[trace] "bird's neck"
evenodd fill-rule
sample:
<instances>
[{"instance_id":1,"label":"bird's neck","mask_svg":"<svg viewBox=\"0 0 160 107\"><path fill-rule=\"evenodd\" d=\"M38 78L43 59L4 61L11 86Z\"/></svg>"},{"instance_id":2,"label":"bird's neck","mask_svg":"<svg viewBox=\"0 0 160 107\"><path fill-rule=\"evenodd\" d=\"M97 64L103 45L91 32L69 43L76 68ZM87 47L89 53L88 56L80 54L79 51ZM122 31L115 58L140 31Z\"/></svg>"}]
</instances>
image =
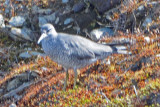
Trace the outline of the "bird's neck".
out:
<instances>
[{"instance_id":1,"label":"bird's neck","mask_svg":"<svg viewBox=\"0 0 160 107\"><path fill-rule=\"evenodd\" d=\"M52 36L56 38L58 35L58 33L54 30L51 31Z\"/></svg>"}]
</instances>

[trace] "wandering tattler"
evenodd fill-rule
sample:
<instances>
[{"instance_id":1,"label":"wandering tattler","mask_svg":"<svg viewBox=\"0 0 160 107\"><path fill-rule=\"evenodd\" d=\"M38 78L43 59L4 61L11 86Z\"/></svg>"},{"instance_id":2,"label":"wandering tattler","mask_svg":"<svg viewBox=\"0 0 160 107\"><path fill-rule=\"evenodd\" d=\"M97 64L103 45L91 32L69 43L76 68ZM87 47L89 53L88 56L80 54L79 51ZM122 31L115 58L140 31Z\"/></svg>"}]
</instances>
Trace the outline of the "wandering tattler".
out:
<instances>
[{"instance_id":1,"label":"wandering tattler","mask_svg":"<svg viewBox=\"0 0 160 107\"><path fill-rule=\"evenodd\" d=\"M64 85L63 89L65 90L67 85L68 75L68 69L73 69L74 71L74 87L76 86L77 74L77 69L79 69L91 64L97 61L97 60L104 59L110 55L114 53L117 53L126 54L126 51L120 51L115 47L102 44L96 43L90 40L83 37L77 35L73 35L64 33L57 33L53 25L51 24L44 24L41 28L41 32L42 34L38 41L38 45L41 41L42 43L42 47L47 56L48 56L54 61L59 64L63 66L66 72L66 76Z\"/></svg>"}]
</instances>

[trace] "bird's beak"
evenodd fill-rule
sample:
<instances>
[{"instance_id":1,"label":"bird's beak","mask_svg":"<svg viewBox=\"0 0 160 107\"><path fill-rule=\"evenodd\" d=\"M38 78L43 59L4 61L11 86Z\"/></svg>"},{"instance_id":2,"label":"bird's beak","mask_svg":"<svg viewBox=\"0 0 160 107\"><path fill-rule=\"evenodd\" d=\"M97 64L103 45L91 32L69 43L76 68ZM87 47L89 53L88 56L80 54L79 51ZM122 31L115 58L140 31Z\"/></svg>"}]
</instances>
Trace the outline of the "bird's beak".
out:
<instances>
[{"instance_id":1,"label":"bird's beak","mask_svg":"<svg viewBox=\"0 0 160 107\"><path fill-rule=\"evenodd\" d=\"M37 43L40 44L40 42L48 35L46 33L42 33Z\"/></svg>"}]
</instances>

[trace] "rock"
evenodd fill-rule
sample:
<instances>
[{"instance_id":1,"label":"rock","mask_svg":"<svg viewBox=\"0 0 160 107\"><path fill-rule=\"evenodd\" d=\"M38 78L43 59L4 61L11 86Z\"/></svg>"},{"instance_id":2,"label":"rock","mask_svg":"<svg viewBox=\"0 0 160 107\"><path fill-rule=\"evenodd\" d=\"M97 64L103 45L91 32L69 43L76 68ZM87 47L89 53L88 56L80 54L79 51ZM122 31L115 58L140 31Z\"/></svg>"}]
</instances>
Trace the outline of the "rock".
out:
<instances>
[{"instance_id":1,"label":"rock","mask_svg":"<svg viewBox=\"0 0 160 107\"><path fill-rule=\"evenodd\" d=\"M2 77L2 78L6 76L7 74L7 72L3 71L0 70L0 77Z\"/></svg>"},{"instance_id":2,"label":"rock","mask_svg":"<svg viewBox=\"0 0 160 107\"><path fill-rule=\"evenodd\" d=\"M11 17L12 16L12 12L11 14L13 8L11 4L11 0L5 0L4 4L5 8L5 14L7 17Z\"/></svg>"},{"instance_id":3,"label":"rock","mask_svg":"<svg viewBox=\"0 0 160 107\"><path fill-rule=\"evenodd\" d=\"M9 91L16 88L22 84L23 83L27 81L29 81L33 80L38 77L39 77L38 73L34 71L27 71L25 72L24 72L20 74L16 75L14 79L8 83L7 87L7 91Z\"/></svg>"},{"instance_id":4,"label":"rock","mask_svg":"<svg viewBox=\"0 0 160 107\"><path fill-rule=\"evenodd\" d=\"M42 70L47 71L48 69L49 68L43 67L42 66Z\"/></svg>"},{"instance_id":5,"label":"rock","mask_svg":"<svg viewBox=\"0 0 160 107\"><path fill-rule=\"evenodd\" d=\"M151 64L152 62L151 58L149 57L142 57L141 59L134 64L132 65L131 70L134 71L140 70L142 68L142 64L147 65L147 64Z\"/></svg>"},{"instance_id":6,"label":"rock","mask_svg":"<svg viewBox=\"0 0 160 107\"><path fill-rule=\"evenodd\" d=\"M106 81L106 77L102 76L100 76L99 75L98 82L103 83L108 83Z\"/></svg>"},{"instance_id":7,"label":"rock","mask_svg":"<svg viewBox=\"0 0 160 107\"><path fill-rule=\"evenodd\" d=\"M48 22L47 21L45 18L45 17L39 17L39 27Z\"/></svg>"},{"instance_id":8,"label":"rock","mask_svg":"<svg viewBox=\"0 0 160 107\"><path fill-rule=\"evenodd\" d=\"M157 54L156 57L160 57L160 54Z\"/></svg>"},{"instance_id":9,"label":"rock","mask_svg":"<svg viewBox=\"0 0 160 107\"><path fill-rule=\"evenodd\" d=\"M67 25L73 22L75 20L72 18L68 18L64 21L64 25Z\"/></svg>"},{"instance_id":10,"label":"rock","mask_svg":"<svg viewBox=\"0 0 160 107\"><path fill-rule=\"evenodd\" d=\"M136 26L140 24L139 23L143 22L144 19L146 15L148 9L146 9L148 8L142 5L141 4L138 8L133 10L133 13L135 14L129 13L126 11L122 13L120 13L119 18L116 20L112 20L113 24L117 30L115 31L120 30L124 32L127 30L125 29L131 30L129 31L133 31L137 30L133 28L139 28ZM117 12L119 13L118 10ZM130 0L129 2L131 2Z\"/></svg>"},{"instance_id":11,"label":"rock","mask_svg":"<svg viewBox=\"0 0 160 107\"><path fill-rule=\"evenodd\" d=\"M4 49L0 48L0 57L2 54L2 57L5 53ZM0 70L0 72L1 72L1 71Z\"/></svg>"},{"instance_id":12,"label":"rock","mask_svg":"<svg viewBox=\"0 0 160 107\"><path fill-rule=\"evenodd\" d=\"M107 36L113 36L114 35L114 31L111 29L107 27L103 28L101 28L92 30L90 33L90 38L94 41L99 41L102 37Z\"/></svg>"},{"instance_id":13,"label":"rock","mask_svg":"<svg viewBox=\"0 0 160 107\"><path fill-rule=\"evenodd\" d=\"M35 51L26 51L19 54L20 59L21 58L31 58L32 56L36 56L40 55L41 56L45 56L45 54Z\"/></svg>"},{"instance_id":14,"label":"rock","mask_svg":"<svg viewBox=\"0 0 160 107\"><path fill-rule=\"evenodd\" d=\"M142 5L138 7L137 10L142 11L144 11L144 5Z\"/></svg>"},{"instance_id":15,"label":"rock","mask_svg":"<svg viewBox=\"0 0 160 107\"><path fill-rule=\"evenodd\" d=\"M62 0L62 3L66 3L70 1L68 0Z\"/></svg>"},{"instance_id":16,"label":"rock","mask_svg":"<svg viewBox=\"0 0 160 107\"><path fill-rule=\"evenodd\" d=\"M11 103L13 104L9 105L9 107L17 107L15 103Z\"/></svg>"},{"instance_id":17,"label":"rock","mask_svg":"<svg viewBox=\"0 0 160 107\"><path fill-rule=\"evenodd\" d=\"M38 72L39 73L40 72L34 71L33 71L32 70L31 75L33 78L38 78L39 76Z\"/></svg>"},{"instance_id":18,"label":"rock","mask_svg":"<svg viewBox=\"0 0 160 107\"><path fill-rule=\"evenodd\" d=\"M72 24L75 26L73 26L74 32L77 31L77 33L81 31L85 31L83 30L86 29L90 31L92 28L93 30L93 23L95 23L96 17L96 15L97 17L96 12L92 11L87 12L89 13L85 13L73 14L75 15L71 17L74 18L74 22L76 23Z\"/></svg>"},{"instance_id":19,"label":"rock","mask_svg":"<svg viewBox=\"0 0 160 107\"><path fill-rule=\"evenodd\" d=\"M55 24L58 24L59 22L59 17L57 17L55 21Z\"/></svg>"},{"instance_id":20,"label":"rock","mask_svg":"<svg viewBox=\"0 0 160 107\"><path fill-rule=\"evenodd\" d=\"M121 92L121 90L119 89L114 89L111 93L112 96L119 96Z\"/></svg>"},{"instance_id":21,"label":"rock","mask_svg":"<svg viewBox=\"0 0 160 107\"><path fill-rule=\"evenodd\" d=\"M105 60L107 59L105 59L101 61L101 65L102 64L110 65L111 63L110 59Z\"/></svg>"},{"instance_id":22,"label":"rock","mask_svg":"<svg viewBox=\"0 0 160 107\"><path fill-rule=\"evenodd\" d=\"M30 36L32 35L31 31L32 32L30 29L23 27L22 29L18 28L13 28L15 27L11 28L11 33L15 35L16 36L18 36L16 37L15 38L12 34L12 38L16 40L16 38L18 37L19 38L31 41L33 41Z\"/></svg>"},{"instance_id":23,"label":"rock","mask_svg":"<svg viewBox=\"0 0 160 107\"><path fill-rule=\"evenodd\" d=\"M0 28L5 28L4 20L3 15L0 14Z\"/></svg>"},{"instance_id":24,"label":"rock","mask_svg":"<svg viewBox=\"0 0 160 107\"><path fill-rule=\"evenodd\" d=\"M122 2L119 0L89 0L90 3L95 7L96 7L99 13L103 13L108 10L115 7L115 6L120 4Z\"/></svg>"},{"instance_id":25,"label":"rock","mask_svg":"<svg viewBox=\"0 0 160 107\"><path fill-rule=\"evenodd\" d=\"M151 39L150 41L150 37L144 37L144 40L148 43L150 43Z\"/></svg>"},{"instance_id":26,"label":"rock","mask_svg":"<svg viewBox=\"0 0 160 107\"><path fill-rule=\"evenodd\" d=\"M17 86L21 84L21 83L19 79L17 78L14 79L8 83L7 87L7 91L9 91L16 88L17 87L19 87Z\"/></svg>"},{"instance_id":27,"label":"rock","mask_svg":"<svg viewBox=\"0 0 160 107\"><path fill-rule=\"evenodd\" d=\"M23 49L27 51L32 51L32 48L30 47Z\"/></svg>"},{"instance_id":28,"label":"rock","mask_svg":"<svg viewBox=\"0 0 160 107\"><path fill-rule=\"evenodd\" d=\"M28 52L33 56L37 56L40 55L41 56L45 56L45 54L35 51L30 51L32 52Z\"/></svg>"},{"instance_id":29,"label":"rock","mask_svg":"<svg viewBox=\"0 0 160 107\"><path fill-rule=\"evenodd\" d=\"M15 77L17 78L21 81L29 81L30 77L30 76L29 72L25 72L20 74L19 74Z\"/></svg>"},{"instance_id":30,"label":"rock","mask_svg":"<svg viewBox=\"0 0 160 107\"><path fill-rule=\"evenodd\" d=\"M146 28L148 26L152 23L152 18L150 17L146 17L142 25L142 26Z\"/></svg>"},{"instance_id":31,"label":"rock","mask_svg":"<svg viewBox=\"0 0 160 107\"><path fill-rule=\"evenodd\" d=\"M53 14L49 15L47 15L39 17L39 27L40 27L44 24L49 23L53 23L51 22L55 21L56 17L54 12Z\"/></svg>"},{"instance_id":32,"label":"rock","mask_svg":"<svg viewBox=\"0 0 160 107\"><path fill-rule=\"evenodd\" d=\"M33 57L27 52L29 51L21 53L19 55L20 58L28 58Z\"/></svg>"},{"instance_id":33,"label":"rock","mask_svg":"<svg viewBox=\"0 0 160 107\"><path fill-rule=\"evenodd\" d=\"M157 95L156 99L156 103L160 104L160 94L158 95Z\"/></svg>"},{"instance_id":34,"label":"rock","mask_svg":"<svg viewBox=\"0 0 160 107\"><path fill-rule=\"evenodd\" d=\"M153 104L160 104L160 96L159 92L155 93L151 92L148 96L143 96L142 99L143 103L144 101L148 104L145 105L150 106Z\"/></svg>"},{"instance_id":35,"label":"rock","mask_svg":"<svg viewBox=\"0 0 160 107\"><path fill-rule=\"evenodd\" d=\"M34 71L28 71L17 75L16 78L17 78L21 81L23 82L28 81L30 81L38 77L39 77L38 73Z\"/></svg>"},{"instance_id":36,"label":"rock","mask_svg":"<svg viewBox=\"0 0 160 107\"><path fill-rule=\"evenodd\" d=\"M11 0L5 0L4 5L9 5L10 1Z\"/></svg>"},{"instance_id":37,"label":"rock","mask_svg":"<svg viewBox=\"0 0 160 107\"><path fill-rule=\"evenodd\" d=\"M157 96L153 93L152 92L146 100L147 105L152 105L155 101L156 97Z\"/></svg>"},{"instance_id":38,"label":"rock","mask_svg":"<svg viewBox=\"0 0 160 107\"><path fill-rule=\"evenodd\" d=\"M116 45L120 45L121 43L122 46L126 44L132 44L132 45L136 43L136 39L134 38L115 38L110 42L112 43L106 43L104 44L112 46L118 44Z\"/></svg>"},{"instance_id":39,"label":"rock","mask_svg":"<svg viewBox=\"0 0 160 107\"><path fill-rule=\"evenodd\" d=\"M0 89L0 95L3 93L3 89Z\"/></svg>"},{"instance_id":40,"label":"rock","mask_svg":"<svg viewBox=\"0 0 160 107\"><path fill-rule=\"evenodd\" d=\"M80 2L76 4L75 4L72 9L72 12L73 10L76 14L77 13L85 9L86 4L84 2Z\"/></svg>"},{"instance_id":41,"label":"rock","mask_svg":"<svg viewBox=\"0 0 160 107\"><path fill-rule=\"evenodd\" d=\"M43 14L47 15L51 14L52 10L53 9L42 9L38 7L36 5L32 7L32 13L35 14Z\"/></svg>"},{"instance_id":42,"label":"rock","mask_svg":"<svg viewBox=\"0 0 160 107\"><path fill-rule=\"evenodd\" d=\"M22 27L26 19L24 17L20 16L14 16L16 17L12 17L9 21L9 23L11 26L18 27Z\"/></svg>"}]
</instances>

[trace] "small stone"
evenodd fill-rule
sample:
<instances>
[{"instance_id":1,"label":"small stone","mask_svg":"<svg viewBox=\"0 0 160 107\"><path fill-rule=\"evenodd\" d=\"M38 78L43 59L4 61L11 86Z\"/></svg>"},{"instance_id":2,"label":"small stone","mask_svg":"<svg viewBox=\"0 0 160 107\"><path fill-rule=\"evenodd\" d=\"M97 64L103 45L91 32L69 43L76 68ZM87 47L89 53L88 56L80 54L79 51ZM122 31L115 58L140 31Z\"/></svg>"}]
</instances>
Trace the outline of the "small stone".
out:
<instances>
[{"instance_id":1,"label":"small stone","mask_svg":"<svg viewBox=\"0 0 160 107\"><path fill-rule=\"evenodd\" d=\"M33 76L35 78L39 77L38 73L40 72L38 72L33 71L31 72L31 76Z\"/></svg>"},{"instance_id":2,"label":"small stone","mask_svg":"<svg viewBox=\"0 0 160 107\"><path fill-rule=\"evenodd\" d=\"M156 57L160 57L160 54L157 54Z\"/></svg>"},{"instance_id":3,"label":"small stone","mask_svg":"<svg viewBox=\"0 0 160 107\"><path fill-rule=\"evenodd\" d=\"M101 64L103 64L110 65L111 63L110 59L106 60L102 60Z\"/></svg>"},{"instance_id":4,"label":"small stone","mask_svg":"<svg viewBox=\"0 0 160 107\"><path fill-rule=\"evenodd\" d=\"M111 94L111 95L116 96L120 94L121 92L121 90L119 89L114 89Z\"/></svg>"},{"instance_id":5,"label":"small stone","mask_svg":"<svg viewBox=\"0 0 160 107\"><path fill-rule=\"evenodd\" d=\"M144 40L148 43L150 43L150 37L144 37Z\"/></svg>"},{"instance_id":6,"label":"small stone","mask_svg":"<svg viewBox=\"0 0 160 107\"><path fill-rule=\"evenodd\" d=\"M160 95L157 95L156 99L156 103L160 104Z\"/></svg>"},{"instance_id":7,"label":"small stone","mask_svg":"<svg viewBox=\"0 0 160 107\"><path fill-rule=\"evenodd\" d=\"M107 13L106 18L107 20L112 21L112 19L111 15L108 15Z\"/></svg>"},{"instance_id":8,"label":"small stone","mask_svg":"<svg viewBox=\"0 0 160 107\"><path fill-rule=\"evenodd\" d=\"M36 5L32 7L32 13L35 14L44 14L49 15L52 11L52 9L42 9L38 7L36 6L38 5Z\"/></svg>"},{"instance_id":9,"label":"small stone","mask_svg":"<svg viewBox=\"0 0 160 107\"><path fill-rule=\"evenodd\" d=\"M20 59L21 58L31 58L32 56L36 56L40 55L41 56L45 56L45 54L35 51L26 51L19 54Z\"/></svg>"},{"instance_id":10,"label":"small stone","mask_svg":"<svg viewBox=\"0 0 160 107\"><path fill-rule=\"evenodd\" d=\"M102 76L101 76L98 78L98 82L102 83L106 83L106 77Z\"/></svg>"},{"instance_id":11,"label":"small stone","mask_svg":"<svg viewBox=\"0 0 160 107\"><path fill-rule=\"evenodd\" d=\"M90 37L93 41L97 41L101 39L103 37L108 35L109 36L113 36L114 34L113 30L109 28L105 27L106 28L101 28L92 30L90 33Z\"/></svg>"},{"instance_id":12,"label":"small stone","mask_svg":"<svg viewBox=\"0 0 160 107\"><path fill-rule=\"evenodd\" d=\"M13 104L9 105L9 107L17 107L15 103L11 103Z\"/></svg>"},{"instance_id":13,"label":"small stone","mask_svg":"<svg viewBox=\"0 0 160 107\"><path fill-rule=\"evenodd\" d=\"M55 21L55 24L58 24L59 20L59 17L57 17Z\"/></svg>"},{"instance_id":14,"label":"small stone","mask_svg":"<svg viewBox=\"0 0 160 107\"><path fill-rule=\"evenodd\" d=\"M52 15L48 15L42 16L38 18L39 20L39 27L40 27L45 24L50 22L54 22L56 19L55 13L50 14Z\"/></svg>"},{"instance_id":15,"label":"small stone","mask_svg":"<svg viewBox=\"0 0 160 107\"><path fill-rule=\"evenodd\" d=\"M115 6L120 4L122 2L119 0L87 0L95 7L96 7L99 13L103 13L108 10L115 7Z\"/></svg>"},{"instance_id":16,"label":"small stone","mask_svg":"<svg viewBox=\"0 0 160 107\"><path fill-rule=\"evenodd\" d=\"M75 20L72 18L68 18L64 21L64 25L67 25L73 22Z\"/></svg>"},{"instance_id":17,"label":"small stone","mask_svg":"<svg viewBox=\"0 0 160 107\"><path fill-rule=\"evenodd\" d=\"M24 72L24 73L19 74L15 77L17 78L21 81L28 81L29 77L30 76L28 72Z\"/></svg>"},{"instance_id":18,"label":"small stone","mask_svg":"<svg viewBox=\"0 0 160 107\"><path fill-rule=\"evenodd\" d=\"M146 27L152 23L152 18L151 17L147 17L144 21L142 25L144 27Z\"/></svg>"},{"instance_id":19,"label":"small stone","mask_svg":"<svg viewBox=\"0 0 160 107\"><path fill-rule=\"evenodd\" d=\"M39 17L39 27L48 22L47 21L44 17Z\"/></svg>"},{"instance_id":20,"label":"small stone","mask_svg":"<svg viewBox=\"0 0 160 107\"><path fill-rule=\"evenodd\" d=\"M52 9L39 9L38 12L40 14L47 14L47 15L51 13L52 11Z\"/></svg>"},{"instance_id":21,"label":"small stone","mask_svg":"<svg viewBox=\"0 0 160 107\"><path fill-rule=\"evenodd\" d=\"M3 93L3 89L0 89L0 95Z\"/></svg>"},{"instance_id":22,"label":"small stone","mask_svg":"<svg viewBox=\"0 0 160 107\"><path fill-rule=\"evenodd\" d=\"M27 51L32 51L32 48L30 47L23 49Z\"/></svg>"},{"instance_id":23,"label":"small stone","mask_svg":"<svg viewBox=\"0 0 160 107\"><path fill-rule=\"evenodd\" d=\"M14 16L16 17L12 17L9 21L9 24L15 27L22 27L26 19L24 17L20 16Z\"/></svg>"},{"instance_id":24,"label":"small stone","mask_svg":"<svg viewBox=\"0 0 160 107\"><path fill-rule=\"evenodd\" d=\"M9 5L10 1L11 0L5 0L4 5Z\"/></svg>"},{"instance_id":25,"label":"small stone","mask_svg":"<svg viewBox=\"0 0 160 107\"><path fill-rule=\"evenodd\" d=\"M144 12L144 5L142 5L137 8L140 12L141 11L143 10Z\"/></svg>"},{"instance_id":26,"label":"small stone","mask_svg":"<svg viewBox=\"0 0 160 107\"><path fill-rule=\"evenodd\" d=\"M31 30L27 28L25 28L25 27L21 29L19 28L13 28L15 27L11 28L11 33L15 35L16 36L17 36L26 40L28 40L32 41L31 37L30 39L31 31ZM15 39L17 38L15 37L13 38ZM11 36L13 37L13 35Z\"/></svg>"},{"instance_id":27,"label":"small stone","mask_svg":"<svg viewBox=\"0 0 160 107\"><path fill-rule=\"evenodd\" d=\"M32 52L28 52L33 56L37 56L40 55L41 56L45 56L45 54L38 52L34 51L30 51Z\"/></svg>"},{"instance_id":28,"label":"small stone","mask_svg":"<svg viewBox=\"0 0 160 107\"><path fill-rule=\"evenodd\" d=\"M25 52L24 52L19 55L20 58L28 58L33 57L27 52L29 51Z\"/></svg>"},{"instance_id":29,"label":"small stone","mask_svg":"<svg viewBox=\"0 0 160 107\"><path fill-rule=\"evenodd\" d=\"M150 57L142 57L142 58L138 60L140 61L134 62L136 63L132 65L131 69L132 71L136 71L141 69L143 64L145 65L150 64L152 64L152 61Z\"/></svg>"},{"instance_id":30,"label":"small stone","mask_svg":"<svg viewBox=\"0 0 160 107\"><path fill-rule=\"evenodd\" d=\"M66 3L70 1L68 0L62 0L62 3Z\"/></svg>"},{"instance_id":31,"label":"small stone","mask_svg":"<svg viewBox=\"0 0 160 107\"><path fill-rule=\"evenodd\" d=\"M30 81L34 79L39 76L37 72L31 71L27 71L29 72L25 72L17 75L16 78L17 78L21 81Z\"/></svg>"},{"instance_id":32,"label":"small stone","mask_svg":"<svg viewBox=\"0 0 160 107\"><path fill-rule=\"evenodd\" d=\"M85 7L86 6L84 2L80 2L76 4L75 4L72 9L75 13L82 11Z\"/></svg>"},{"instance_id":33,"label":"small stone","mask_svg":"<svg viewBox=\"0 0 160 107\"><path fill-rule=\"evenodd\" d=\"M42 70L47 71L48 69L46 67L42 67Z\"/></svg>"}]
</instances>

